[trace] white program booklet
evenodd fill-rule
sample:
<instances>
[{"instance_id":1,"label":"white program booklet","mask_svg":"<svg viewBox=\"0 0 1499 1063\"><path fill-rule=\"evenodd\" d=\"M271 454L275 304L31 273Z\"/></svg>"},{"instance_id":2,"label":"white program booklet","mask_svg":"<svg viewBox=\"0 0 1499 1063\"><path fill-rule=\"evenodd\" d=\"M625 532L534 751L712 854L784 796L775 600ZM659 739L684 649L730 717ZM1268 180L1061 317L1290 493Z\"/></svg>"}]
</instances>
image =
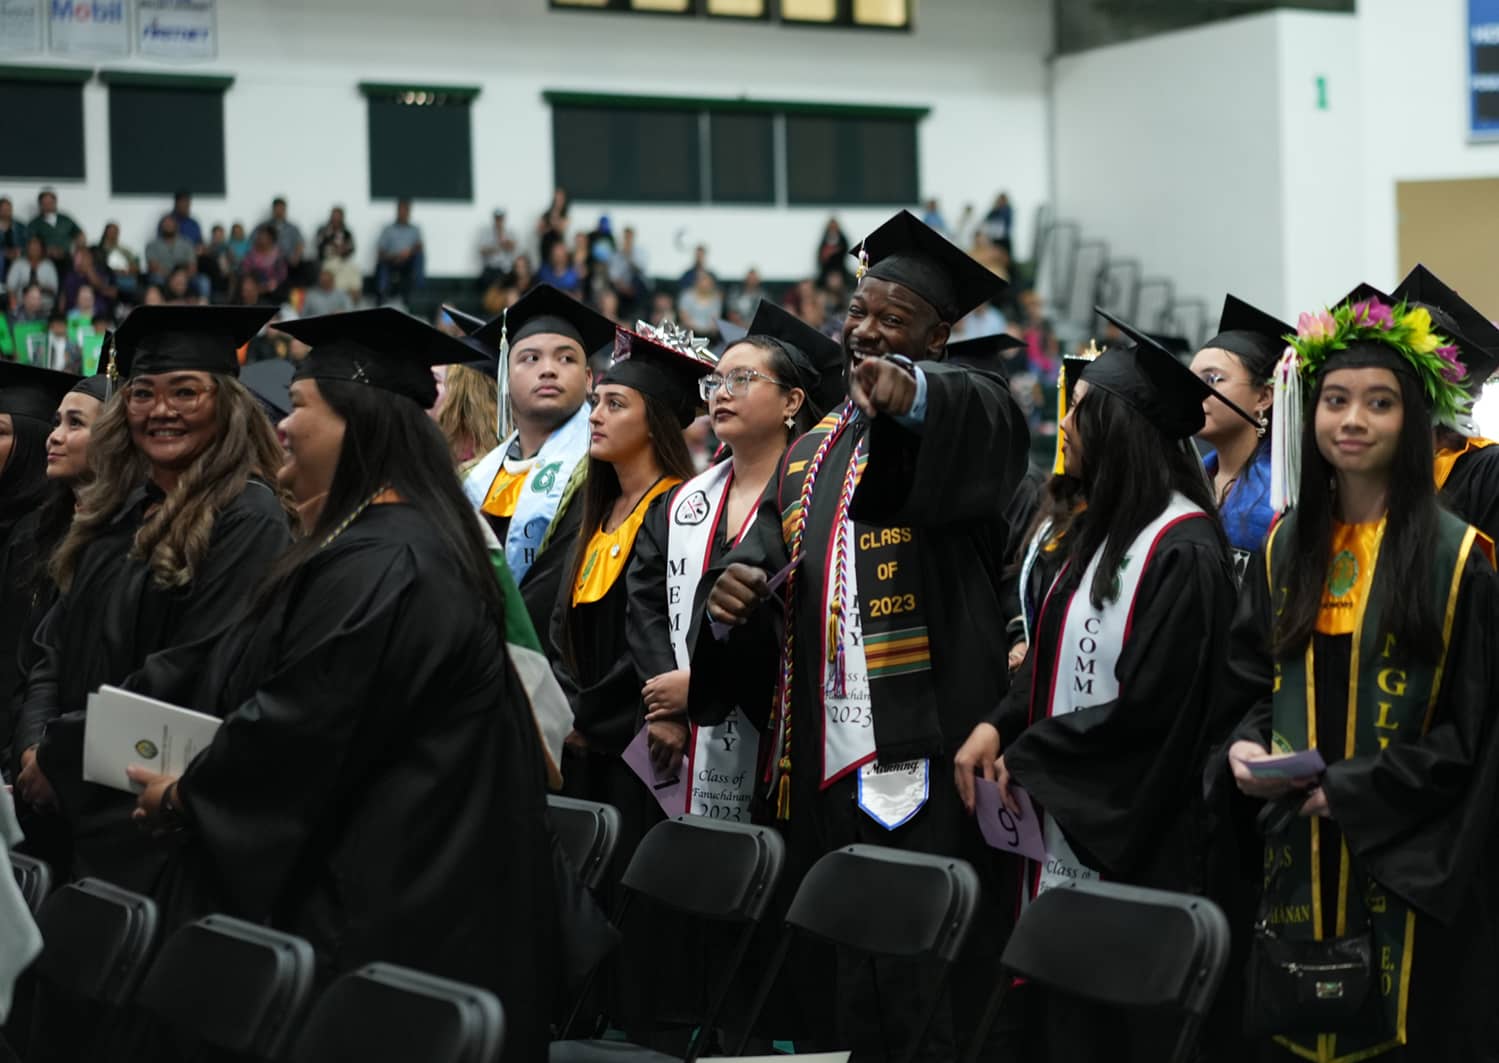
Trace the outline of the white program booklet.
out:
<instances>
[{"instance_id":1,"label":"white program booklet","mask_svg":"<svg viewBox=\"0 0 1499 1063\"><path fill-rule=\"evenodd\" d=\"M135 763L157 773L181 775L197 753L209 745L221 722L218 718L106 685L89 697L84 736L83 780L129 792L141 789L127 778L126 767Z\"/></svg>"}]
</instances>

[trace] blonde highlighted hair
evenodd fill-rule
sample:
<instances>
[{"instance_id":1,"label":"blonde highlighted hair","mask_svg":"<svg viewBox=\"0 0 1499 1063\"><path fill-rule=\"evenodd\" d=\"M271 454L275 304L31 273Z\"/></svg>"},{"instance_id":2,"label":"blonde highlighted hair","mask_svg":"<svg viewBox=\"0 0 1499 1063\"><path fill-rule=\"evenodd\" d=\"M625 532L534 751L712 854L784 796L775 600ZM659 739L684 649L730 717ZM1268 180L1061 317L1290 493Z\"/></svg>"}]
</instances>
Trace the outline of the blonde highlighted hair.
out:
<instances>
[{"instance_id":1,"label":"blonde highlighted hair","mask_svg":"<svg viewBox=\"0 0 1499 1063\"><path fill-rule=\"evenodd\" d=\"M213 382L217 432L214 440L185 470L159 507L147 516L135 534L130 557L148 562L156 586L166 589L189 585L208 550L216 514L243 491L252 475L273 486L284 455L275 432L253 396L235 377L208 373ZM130 494L148 478L151 465L132 440L125 404L125 388L120 387L92 425L89 453L94 479L79 490L73 524L54 555L51 567L54 580L63 591L69 588L82 552L119 511ZM283 505L292 513L285 493L280 493Z\"/></svg>"},{"instance_id":2,"label":"blonde highlighted hair","mask_svg":"<svg viewBox=\"0 0 1499 1063\"><path fill-rule=\"evenodd\" d=\"M492 377L471 367L456 364L446 366L442 404L436 415L436 421L448 443L454 465L458 466L489 453L499 444L497 429L497 383Z\"/></svg>"}]
</instances>

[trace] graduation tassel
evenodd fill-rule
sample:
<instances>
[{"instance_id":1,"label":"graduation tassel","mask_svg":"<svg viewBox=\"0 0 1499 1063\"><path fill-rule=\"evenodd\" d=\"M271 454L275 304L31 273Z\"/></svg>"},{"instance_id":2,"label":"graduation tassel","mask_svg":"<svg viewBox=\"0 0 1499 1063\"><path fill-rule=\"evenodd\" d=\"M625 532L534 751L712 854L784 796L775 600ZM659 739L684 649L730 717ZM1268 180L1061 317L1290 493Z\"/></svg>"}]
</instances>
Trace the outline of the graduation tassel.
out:
<instances>
[{"instance_id":1,"label":"graduation tassel","mask_svg":"<svg viewBox=\"0 0 1499 1063\"><path fill-rule=\"evenodd\" d=\"M115 334L112 329L106 333L101 354L101 360L105 366L106 385L105 390L105 401L112 397L119 375L117 365L115 349Z\"/></svg>"},{"instance_id":2,"label":"graduation tassel","mask_svg":"<svg viewBox=\"0 0 1499 1063\"><path fill-rule=\"evenodd\" d=\"M1294 506L1299 488L1301 438L1304 414L1298 353L1289 346L1275 368L1271 432L1271 484L1269 501L1274 512L1279 514Z\"/></svg>"},{"instance_id":3,"label":"graduation tassel","mask_svg":"<svg viewBox=\"0 0 1499 1063\"><path fill-rule=\"evenodd\" d=\"M498 437L502 444L508 440L513 429L513 420L510 407L510 389L508 379L508 308L503 312L498 351L498 400L497 419Z\"/></svg>"},{"instance_id":4,"label":"graduation tassel","mask_svg":"<svg viewBox=\"0 0 1499 1063\"><path fill-rule=\"evenodd\" d=\"M1058 391L1056 416L1057 438L1053 470L1053 475L1063 475L1065 471L1064 444L1065 437L1062 426L1067 414L1067 379L1065 362L1058 373Z\"/></svg>"},{"instance_id":5,"label":"graduation tassel","mask_svg":"<svg viewBox=\"0 0 1499 1063\"><path fill-rule=\"evenodd\" d=\"M778 821L788 821L790 817L791 777L791 762L788 751L783 753L778 763L779 778L777 786L776 817ZM787 749L789 749L789 732Z\"/></svg>"}]
</instances>

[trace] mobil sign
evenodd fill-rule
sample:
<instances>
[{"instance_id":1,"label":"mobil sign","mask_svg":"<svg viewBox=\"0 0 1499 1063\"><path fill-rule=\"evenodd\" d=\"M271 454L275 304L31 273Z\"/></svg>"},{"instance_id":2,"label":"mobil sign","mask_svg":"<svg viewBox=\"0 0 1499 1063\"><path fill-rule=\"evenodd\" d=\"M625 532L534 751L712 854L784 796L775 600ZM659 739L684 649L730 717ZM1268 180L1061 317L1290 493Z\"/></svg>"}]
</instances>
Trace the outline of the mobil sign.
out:
<instances>
[{"instance_id":1,"label":"mobil sign","mask_svg":"<svg viewBox=\"0 0 1499 1063\"><path fill-rule=\"evenodd\" d=\"M130 41L128 6L126 0L47 0L47 14L49 50L56 53L120 56L129 54Z\"/></svg>"}]
</instances>

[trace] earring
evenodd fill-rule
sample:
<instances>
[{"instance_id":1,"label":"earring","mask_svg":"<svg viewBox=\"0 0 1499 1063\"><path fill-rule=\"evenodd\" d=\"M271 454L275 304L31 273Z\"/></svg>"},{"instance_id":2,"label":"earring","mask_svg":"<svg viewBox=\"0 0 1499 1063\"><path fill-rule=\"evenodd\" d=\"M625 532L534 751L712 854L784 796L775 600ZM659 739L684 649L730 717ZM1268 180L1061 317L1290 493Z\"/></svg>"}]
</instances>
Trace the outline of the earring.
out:
<instances>
[{"instance_id":1,"label":"earring","mask_svg":"<svg viewBox=\"0 0 1499 1063\"><path fill-rule=\"evenodd\" d=\"M795 425L794 417L788 416L784 420L784 425L788 431L794 429Z\"/></svg>"},{"instance_id":2,"label":"earring","mask_svg":"<svg viewBox=\"0 0 1499 1063\"><path fill-rule=\"evenodd\" d=\"M1263 438L1268 430L1269 421L1264 411L1260 410L1257 414L1257 421L1256 432L1258 438Z\"/></svg>"}]
</instances>

